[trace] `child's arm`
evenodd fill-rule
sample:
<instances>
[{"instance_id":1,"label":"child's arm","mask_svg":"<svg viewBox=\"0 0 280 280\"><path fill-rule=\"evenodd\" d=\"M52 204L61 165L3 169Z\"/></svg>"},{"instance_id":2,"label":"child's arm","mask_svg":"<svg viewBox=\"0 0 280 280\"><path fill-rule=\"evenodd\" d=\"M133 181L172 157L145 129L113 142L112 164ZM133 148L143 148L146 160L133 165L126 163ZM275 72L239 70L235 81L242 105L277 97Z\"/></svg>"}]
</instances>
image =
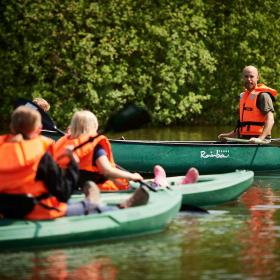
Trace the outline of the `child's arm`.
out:
<instances>
[{"instance_id":1,"label":"child's arm","mask_svg":"<svg viewBox=\"0 0 280 280\"><path fill-rule=\"evenodd\" d=\"M96 161L96 164L103 175L109 178L115 179L116 178L123 178L134 181L143 180L143 177L138 173L133 173L123 170L117 168L112 166L109 161L106 155L102 155L104 156L100 156Z\"/></svg>"}]
</instances>

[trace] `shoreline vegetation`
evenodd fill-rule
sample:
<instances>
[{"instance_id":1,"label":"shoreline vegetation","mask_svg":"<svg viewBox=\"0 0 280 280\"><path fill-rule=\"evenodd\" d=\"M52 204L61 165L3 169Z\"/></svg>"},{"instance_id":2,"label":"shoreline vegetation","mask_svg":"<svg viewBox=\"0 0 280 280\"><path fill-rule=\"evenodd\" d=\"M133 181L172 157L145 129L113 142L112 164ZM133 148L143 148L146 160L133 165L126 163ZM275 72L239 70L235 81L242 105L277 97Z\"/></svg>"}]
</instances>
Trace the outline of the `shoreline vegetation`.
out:
<instances>
[{"instance_id":1,"label":"shoreline vegetation","mask_svg":"<svg viewBox=\"0 0 280 280\"><path fill-rule=\"evenodd\" d=\"M280 36L277 28L280 16L280 2L271 0L257 1L171 1L142 1L120 0L98 1L55 1L25 1L7 0L1 2L0 17L0 66L1 104L0 111L3 123L7 123L15 101L19 97L29 98L42 97L49 101L51 105L50 114L60 128L64 128L74 111L81 109L87 109L95 112L102 126L115 111L130 103L144 106L152 115L151 127L161 127L179 125L234 125L238 117L238 97L242 90L240 73L245 65L254 65L260 70L261 81L280 92L280 62L278 58L280 42ZM276 126L280 107L276 105Z\"/></svg>"}]
</instances>

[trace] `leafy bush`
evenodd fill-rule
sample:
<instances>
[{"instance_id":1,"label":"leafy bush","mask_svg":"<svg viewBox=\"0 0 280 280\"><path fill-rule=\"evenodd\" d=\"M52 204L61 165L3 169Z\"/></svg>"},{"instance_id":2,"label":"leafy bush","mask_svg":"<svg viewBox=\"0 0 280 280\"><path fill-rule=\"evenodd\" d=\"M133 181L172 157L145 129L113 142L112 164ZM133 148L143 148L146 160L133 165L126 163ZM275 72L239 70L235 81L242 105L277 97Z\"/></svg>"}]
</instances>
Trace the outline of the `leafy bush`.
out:
<instances>
[{"instance_id":1,"label":"leafy bush","mask_svg":"<svg viewBox=\"0 0 280 280\"><path fill-rule=\"evenodd\" d=\"M279 46L278 25L280 9L277 1L251 1L187 1L147 0L143 1L121 0L97 1L83 0L31 0L2 0L0 8L0 62L1 106L0 110L5 122L9 117L14 100L19 97L33 98L39 96L47 99L51 104L51 114L61 128L65 128L75 110L83 108L94 111L101 122L105 122L112 113L128 103L144 105L152 114L154 124L203 123L232 123L236 117L234 113L238 100L238 94L243 89L240 85L240 72L245 65L253 64L260 68L263 79L270 86L280 89L277 55Z\"/></svg>"}]
</instances>

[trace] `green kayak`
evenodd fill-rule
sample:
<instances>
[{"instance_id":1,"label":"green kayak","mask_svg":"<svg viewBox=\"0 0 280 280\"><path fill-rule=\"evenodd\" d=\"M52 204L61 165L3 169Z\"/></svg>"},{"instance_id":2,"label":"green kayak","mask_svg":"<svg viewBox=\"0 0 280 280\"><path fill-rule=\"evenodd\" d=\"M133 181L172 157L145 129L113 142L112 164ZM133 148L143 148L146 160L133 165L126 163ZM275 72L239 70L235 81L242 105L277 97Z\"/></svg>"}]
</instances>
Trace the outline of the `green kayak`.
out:
<instances>
[{"instance_id":1,"label":"green kayak","mask_svg":"<svg viewBox=\"0 0 280 280\"><path fill-rule=\"evenodd\" d=\"M33 247L50 246L54 247L69 244L83 244L90 242L127 237L162 231L176 215L180 208L182 197L180 190L163 189L156 192L149 191L150 195L149 201L146 205L102 213L84 216L66 217L45 221L32 221L5 219L0 220L0 248L8 250L17 249L27 249ZM125 199L132 194L127 193L111 193L107 194L102 194L102 202L110 204L117 204Z\"/></svg>"},{"instance_id":2,"label":"green kayak","mask_svg":"<svg viewBox=\"0 0 280 280\"><path fill-rule=\"evenodd\" d=\"M110 140L112 147L115 161L122 167L133 172L138 172L148 176L152 175L154 165L161 165L165 170L168 176L183 175L191 167L195 167L199 170L200 174L211 174L233 172L237 169L245 169L254 171L256 175L260 175L265 176L275 174L279 174L280 170L280 148L272 144L261 145L235 142L233 141L225 143L218 141L152 141L146 140Z\"/></svg>"},{"instance_id":3,"label":"green kayak","mask_svg":"<svg viewBox=\"0 0 280 280\"><path fill-rule=\"evenodd\" d=\"M204 207L222 204L236 199L243 193L249 189L252 184L254 180L254 172L245 170L238 170L235 172L226 173L222 174L200 175L198 182L190 184L186 184L182 185L180 183L184 177L183 176L167 177L168 184L168 188L179 190L181 191L183 197L182 200L182 205L187 207L183 207L184 210L188 210L188 205L189 206L202 206ZM137 183L131 182L132 187L138 188L139 184ZM145 180L146 183L149 183L149 180Z\"/></svg>"},{"instance_id":4,"label":"green kayak","mask_svg":"<svg viewBox=\"0 0 280 280\"><path fill-rule=\"evenodd\" d=\"M254 178L254 172L250 171L241 170L239 171L222 174L205 175L201 175L198 182L191 184L183 185L179 184L183 177L169 177L168 179L169 185L181 190L183 196L182 205L204 206L203 207L221 204L231 201L236 199L243 193L252 185Z\"/></svg>"}]
</instances>

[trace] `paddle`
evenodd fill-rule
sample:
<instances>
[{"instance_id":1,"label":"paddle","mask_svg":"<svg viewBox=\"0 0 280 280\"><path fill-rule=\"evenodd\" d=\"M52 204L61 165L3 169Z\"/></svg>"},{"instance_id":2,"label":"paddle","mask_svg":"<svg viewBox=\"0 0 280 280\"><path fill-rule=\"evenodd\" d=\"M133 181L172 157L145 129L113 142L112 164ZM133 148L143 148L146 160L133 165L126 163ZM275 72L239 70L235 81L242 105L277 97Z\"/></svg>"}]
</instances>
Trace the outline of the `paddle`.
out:
<instances>
[{"instance_id":1,"label":"paddle","mask_svg":"<svg viewBox=\"0 0 280 280\"><path fill-rule=\"evenodd\" d=\"M245 143L249 144L249 140L247 139L233 138L227 137L222 138L227 141L225 142L234 142L241 143Z\"/></svg>"},{"instance_id":2,"label":"paddle","mask_svg":"<svg viewBox=\"0 0 280 280\"><path fill-rule=\"evenodd\" d=\"M271 142L267 144L273 145L279 147L280 145L280 139L278 138L274 138L276 139L271 139Z\"/></svg>"},{"instance_id":3,"label":"paddle","mask_svg":"<svg viewBox=\"0 0 280 280\"><path fill-rule=\"evenodd\" d=\"M147 110L142 107L137 106L133 104L128 104L118 111L113 114L106 123L105 127L100 134L103 134L110 131L117 132L125 131L139 128L150 121L150 115ZM62 137L66 133L57 128L55 124L48 114L37 105L28 99L20 98L15 102L15 107L22 105L30 107L34 109L38 110L42 118L43 130L50 133L54 131L58 132Z\"/></svg>"},{"instance_id":4,"label":"paddle","mask_svg":"<svg viewBox=\"0 0 280 280\"><path fill-rule=\"evenodd\" d=\"M205 214L209 214L209 211L203 208L193 205L188 205L182 204L180 210L181 211L196 212L204 213Z\"/></svg>"},{"instance_id":5,"label":"paddle","mask_svg":"<svg viewBox=\"0 0 280 280\"><path fill-rule=\"evenodd\" d=\"M271 139L270 141L268 140L263 140L258 143L250 143L249 140L249 139L232 138L229 137L224 137L225 140L229 142L233 142L242 143L251 144L264 145L271 145L280 146L280 140L279 138Z\"/></svg>"},{"instance_id":6,"label":"paddle","mask_svg":"<svg viewBox=\"0 0 280 280\"><path fill-rule=\"evenodd\" d=\"M253 145L251 144L258 145L266 145L280 147L280 138L276 138L269 140L271 141L267 140L264 140L259 143L250 143L248 139L243 139L235 138L225 137L224 139L229 142L244 143L250 145L250 144Z\"/></svg>"},{"instance_id":7,"label":"paddle","mask_svg":"<svg viewBox=\"0 0 280 280\"><path fill-rule=\"evenodd\" d=\"M126 131L139 128L140 127L147 123L151 121L150 115L147 110L146 110L142 107L137 106L133 104L128 104L122 109L121 109L112 115L107 122L104 129L102 133L109 132L107 131L119 132Z\"/></svg>"},{"instance_id":8,"label":"paddle","mask_svg":"<svg viewBox=\"0 0 280 280\"><path fill-rule=\"evenodd\" d=\"M148 112L144 108L131 104L129 104L122 109L113 114L109 119L104 129L97 134L96 136L90 137L89 136L88 140L75 147L73 150L76 150L80 148L84 145L88 143L93 141L95 138L101 134L104 134L109 131L125 131L138 128L142 126L150 121L150 116ZM44 113L42 116L43 116L44 119Z\"/></svg>"}]
</instances>

